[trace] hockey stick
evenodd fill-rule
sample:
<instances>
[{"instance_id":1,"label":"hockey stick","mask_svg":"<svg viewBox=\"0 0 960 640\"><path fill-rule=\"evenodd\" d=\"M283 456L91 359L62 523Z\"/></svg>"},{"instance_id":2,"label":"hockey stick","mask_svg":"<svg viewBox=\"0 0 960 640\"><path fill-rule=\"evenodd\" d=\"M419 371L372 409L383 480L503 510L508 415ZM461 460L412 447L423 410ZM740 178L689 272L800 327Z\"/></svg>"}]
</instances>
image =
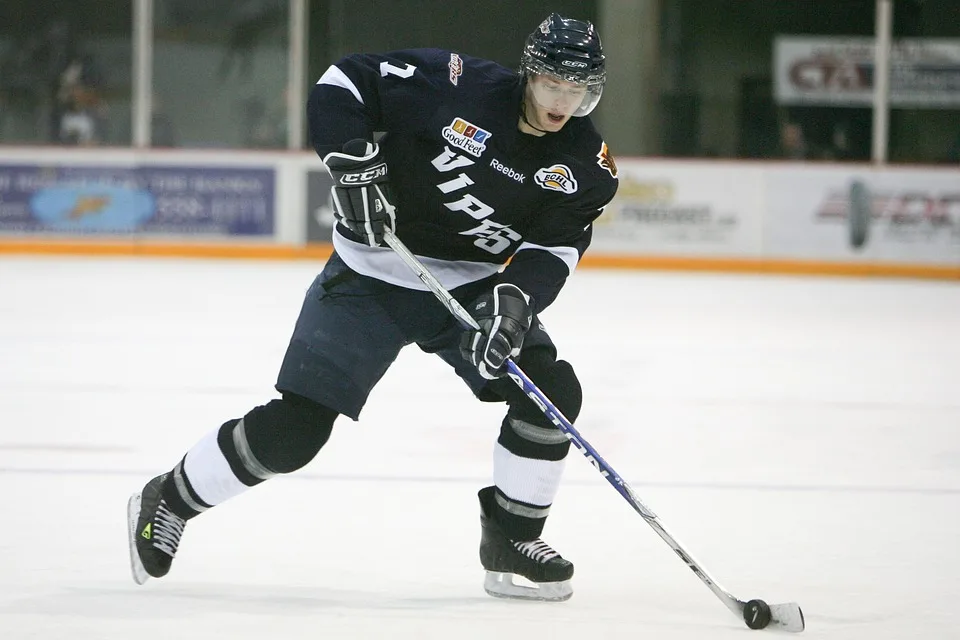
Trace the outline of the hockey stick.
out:
<instances>
[{"instance_id":1,"label":"hockey stick","mask_svg":"<svg viewBox=\"0 0 960 640\"><path fill-rule=\"evenodd\" d=\"M668 531L655 513L643 503L633 490L578 432L571 423L512 360L507 359L507 374L540 409L550 421L558 427L570 441L720 600L752 629L772 628L793 632L802 632L805 626L803 614L798 604L792 603L770 605L759 599L744 601L735 597L717 583ZM384 233L384 240L460 323L465 328L479 329L479 325L463 307L391 231L387 228Z\"/></svg>"}]
</instances>

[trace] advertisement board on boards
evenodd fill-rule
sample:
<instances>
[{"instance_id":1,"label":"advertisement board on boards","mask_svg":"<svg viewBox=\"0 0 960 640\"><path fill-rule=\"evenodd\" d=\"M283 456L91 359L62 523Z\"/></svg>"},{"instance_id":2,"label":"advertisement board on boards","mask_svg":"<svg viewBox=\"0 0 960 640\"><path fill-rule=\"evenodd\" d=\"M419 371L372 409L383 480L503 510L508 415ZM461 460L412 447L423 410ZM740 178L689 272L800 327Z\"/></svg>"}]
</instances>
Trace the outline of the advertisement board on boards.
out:
<instances>
[{"instance_id":1,"label":"advertisement board on boards","mask_svg":"<svg viewBox=\"0 0 960 640\"><path fill-rule=\"evenodd\" d=\"M774 44L774 61L775 95L778 105L796 105L870 106L873 102L875 54L875 39L819 36L778 36ZM890 63L889 102L891 107L956 108L960 105L960 39L898 39L891 44Z\"/></svg>"},{"instance_id":2,"label":"advertisement board on boards","mask_svg":"<svg viewBox=\"0 0 960 640\"><path fill-rule=\"evenodd\" d=\"M275 170L271 168L247 168L204 166L178 166L0 165L0 233L80 235L105 235L126 234L256 236L272 235L274 231Z\"/></svg>"},{"instance_id":3,"label":"advertisement board on boards","mask_svg":"<svg viewBox=\"0 0 960 640\"><path fill-rule=\"evenodd\" d=\"M318 169L306 171L306 219L307 243L331 243L333 229L336 223L331 202L331 195L330 191L333 185L333 181L326 169Z\"/></svg>"},{"instance_id":4,"label":"advertisement board on boards","mask_svg":"<svg viewBox=\"0 0 960 640\"><path fill-rule=\"evenodd\" d=\"M765 252L772 257L800 258L855 262L899 262L919 264L960 264L960 174L957 170L913 169L858 170L835 167L805 168L766 169L767 218L764 242Z\"/></svg>"},{"instance_id":5,"label":"advertisement board on boards","mask_svg":"<svg viewBox=\"0 0 960 640\"><path fill-rule=\"evenodd\" d=\"M761 251L761 173L756 169L720 166L703 163L665 163L627 160L618 163L620 184L617 194L594 225L594 239L590 250L592 254L607 252L658 255L703 256L758 256Z\"/></svg>"}]
</instances>

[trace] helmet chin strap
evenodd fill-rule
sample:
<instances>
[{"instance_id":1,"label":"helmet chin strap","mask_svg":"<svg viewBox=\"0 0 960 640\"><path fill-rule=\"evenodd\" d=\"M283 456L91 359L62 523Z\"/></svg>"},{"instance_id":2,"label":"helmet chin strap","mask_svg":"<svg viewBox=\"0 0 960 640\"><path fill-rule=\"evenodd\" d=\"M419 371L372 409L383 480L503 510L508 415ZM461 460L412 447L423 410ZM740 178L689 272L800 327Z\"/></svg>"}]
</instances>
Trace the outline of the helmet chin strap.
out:
<instances>
[{"instance_id":1,"label":"helmet chin strap","mask_svg":"<svg viewBox=\"0 0 960 640\"><path fill-rule=\"evenodd\" d=\"M554 132L544 130L537 127L532 124L528 119L525 112L526 101L522 99L520 107L521 114L521 118L525 124L535 130L545 134L550 134Z\"/></svg>"}]
</instances>

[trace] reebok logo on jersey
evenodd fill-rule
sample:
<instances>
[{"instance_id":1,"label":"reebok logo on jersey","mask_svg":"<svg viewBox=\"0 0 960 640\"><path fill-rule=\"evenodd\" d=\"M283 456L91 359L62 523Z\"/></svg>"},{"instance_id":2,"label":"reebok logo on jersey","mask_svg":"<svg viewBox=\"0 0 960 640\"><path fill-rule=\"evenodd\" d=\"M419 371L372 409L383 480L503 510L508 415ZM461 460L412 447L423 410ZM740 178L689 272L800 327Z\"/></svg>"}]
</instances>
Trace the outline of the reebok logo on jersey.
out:
<instances>
[{"instance_id":1,"label":"reebok logo on jersey","mask_svg":"<svg viewBox=\"0 0 960 640\"><path fill-rule=\"evenodd\" d=\"M562 164L556 164L546 168L542 168L537 171L534 178L536 183L546 190L558 191L569 195L575 193L578 188L578 184L569 167Z\"/></svg>"},{"instance_id":2,"label":"reebok logo on jersey","mask_svg":"<svg viewBox=\"0 0 960 640\"><path fill-rule=\"evenodd\" d=\"M454 86L458 86L458 78L462 75L463 69L463 63L461 58L455 53L450 53L450 60L448 64L449 72L449 80Z\"/></svg>"},{"instance_id":3,"label":"reebok logo on jersey","mask_svg":"<svg viewBox=\"0 0 960 640\"><path fill-rule=\"evenodd\" d=\"M456 118L453 122L442 130L442 135L450 144L459 148L476 157L480 157L486 149L485 141L492 135L488 132L460 118Z\"/></svg>"},{"instance_id":4,"label":"reebok logo on jersey","mask_svg":"<svg viewBox=\"0 0 960 640\"><path fill-rule=\"evenodd\" d=\"M491 167L512 179L522 184L525 180L525 175L518 172L511 168L504 165L495 159L491 159L490 167Z\"/></svg>"}]
</instances>

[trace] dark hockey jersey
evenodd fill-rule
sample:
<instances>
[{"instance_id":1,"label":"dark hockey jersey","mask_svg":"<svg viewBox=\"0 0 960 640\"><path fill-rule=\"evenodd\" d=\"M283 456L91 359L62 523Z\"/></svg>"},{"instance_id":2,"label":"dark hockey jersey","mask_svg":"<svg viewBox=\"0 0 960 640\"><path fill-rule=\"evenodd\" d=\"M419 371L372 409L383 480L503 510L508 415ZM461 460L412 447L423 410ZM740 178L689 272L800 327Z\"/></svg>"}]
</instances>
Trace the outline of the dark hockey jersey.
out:
<instances>
[{"instance_id":1,"label":"dark hockey jersey","mask_svg":"<svg viewBox=\"0 0 960 640\"><path fill-rule=\"evenodd\" d=\"M382 54L357 54L344 57L323 74L307 101L311 140L321 158L353 138L373 139L376 132L387 162L396 215L396 234L448 289L496 274L505 265L499 280L513 283L529 294L538 312L552 302L591 241L592 223L617 192L616 164L588 117L570 119L560 132L537 137L518 131L523 89L517 73L493 62L438 49L415 49ZM341 225L337 225L333 239L335 250L354 271L405 287L423 290L423 285L389 247L368 247Z\"/></svg>"}]
</instances>

